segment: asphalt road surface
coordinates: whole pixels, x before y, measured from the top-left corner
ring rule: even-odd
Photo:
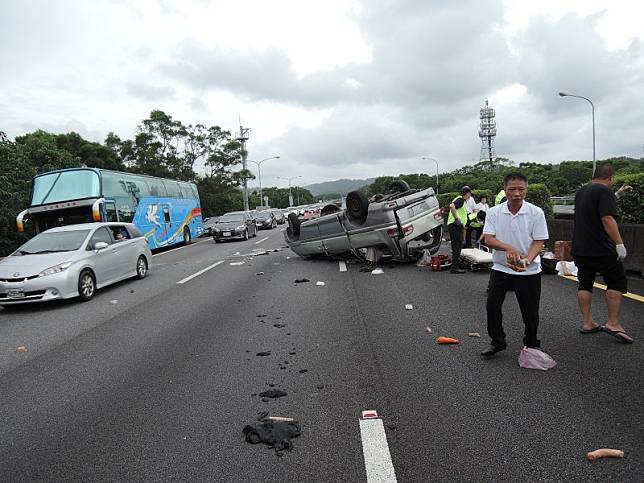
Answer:
[[[304,261],[287,249],[251,257],[254,249],[284,247],[280,230],[270,230],[249,241],[215,244],[209,239],[156,255],[146,280],[125,282],[100,291],[88,304],[73,301],[0,310],[0,481],[73,480],[96,481],[368,481],[375,481],[394,470],[398,481],[644,481],[643,381],[644,353],[644,304],[631,299],[623,303],[623,323],[636,343],[624,346],[605,333],[580,336],[575,283],[555,276],[543,276],[540,336],[544,348],[559,364],[546,372],[517,367],[523,325],[512,293],[505,301],[505,322],[510,348],[489,361],[478,355],[487,344],[484,309],[487,272],[457,275],[409,266],[383,264],[382,276],[360,271],[361,265],[351,264],[342,272],[337,261]],[[293,450],[278,456],[266,446],[246,443],[241,429],[264,413],[297,419],[303,434],[293,441]],[[589,463],[585,453],[603,447],[622,449],[626,457]],[[385,432],[360,430],[362,410],[377,410]],[[602,290],[596,290],[596,319],[605,322],[606,310]],[[285,397],[263,401],[257,394],[271,388],[288,392]],[[458,337],[460,346],[437,346],[436,336]],[[642,281],[631,281],[631,291],[644,294]],[[482,338],[467,337],[469,332],[481,332]],[[294,284],[302,276],[311,282]]]

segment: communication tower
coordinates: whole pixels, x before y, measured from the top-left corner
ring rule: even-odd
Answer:
[[[497,133],[495,118],[495,110],[488,105],[488,101],[486,98],[484,107],[480,109],[480,119],[479,136],[482,140],[480,156],[480,161],[487,160],[492,161],[495,157],[494,139]]]
[[[242,158],[243,170],[246,171],[247,169],[247,159],[246,142],[248,141],[249,137],[250,128],[243,128],[240,118],[240,128],[235,137],[237,141],[239,141],[241,145],[242,151]],[[244,176],[243,183],[243,207],[245,211],[249,211],[249,204],[248,193],[247,178],[248,177]]]

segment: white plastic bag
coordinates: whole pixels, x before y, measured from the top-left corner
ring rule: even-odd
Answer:
[[[571,275],[576,277],[578,270],[574,262],[559,261],[556,266],[557,272],[558,270],[558,275],[563,276],[567,276]]]
[[[536,348],[529,348],[524,346],[519,355],[518,361],[521,368],[547,370],[556,366],[556,362],[546,353]]]

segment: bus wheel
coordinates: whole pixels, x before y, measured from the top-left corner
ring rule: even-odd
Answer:
[[[94,295],[96,287],[95,279],[91,271],[87,270],[83,270],[79,277],[78,285],[79,297],[81,301],[89,301]]]
[[[191,241],[191,236],[189,228],[186,227],[184,230],[183,243],[186,245],[190,243]]]

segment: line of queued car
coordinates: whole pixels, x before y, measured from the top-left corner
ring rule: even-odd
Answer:
[[[228,213],[221,216],[213,223],[208,225],[206,233],[212,236],[216,244],[226,240],[237,239],[249,240],[247,239],[257,236],[258,230],[265,229],[272,229],[282,224],[286,223],[286,216],[283,210],[277,209],[266,209],[262,210],[237,211]],[[210,222],[210,219],[205,222]]]

